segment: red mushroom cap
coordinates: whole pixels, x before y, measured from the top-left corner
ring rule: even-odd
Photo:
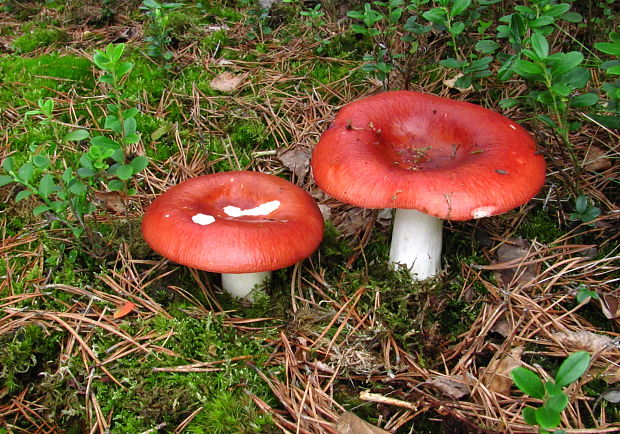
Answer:
[[[312,169],[315,180],[320,188],[340,201],[365,208],[395,208],[416,209],[424,213],[444,219],[465,220],[503,213],[528,201],[539,191],[545,181],[545,161],[537,152],[537,145],[527,131],[502,115],[473,104],[410,91],[393,91],[371,96],[346,105],[339,112],[330,128],[323,134],[312,155]]]
[[[257,172],[241,171],[212,174],[187,180],[171,188],[153,201],[146,211],[142,223],[142,232],[146,241],[156,252],[173,261],[191,267],[219,273],[247,273],[273,270],[289,266],[311,255],[322,240],[324,224],[319,208],[311,196],[298,186],[275,176]]]

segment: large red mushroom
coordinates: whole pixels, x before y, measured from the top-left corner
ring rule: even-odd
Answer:
[[[222,274],[222,287],[236,297],[246,297],[254,287],[263,283],[268,277],[271,271],[292,265],[312,254],[322,241],[324,222],[318,206],[309,194],[294,184],[275,176],[257,172],[239,171],[207,175],[187,180],[171,188],[153,201],[146,211],[142,223],[143,236],[152,249],[172,261],[191,267]]]
[[[342,107],[328,130],[324,132],[313,152],[311,163],[314,177],[319,187],[334,198],[356,206],[368,208],[396,208],[390,256],[392,263],[404,264],[419,280],[435,275],[441,267],[442,219],[457,220],[475,219],[503,213],[529,201],[541,188],[545,179],[545,163],[529,133],[510,119],[474,104],[411,91],[392,91],[364,98]]]

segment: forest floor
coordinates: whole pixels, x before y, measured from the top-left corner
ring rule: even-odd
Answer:
[[[590,354],[586,372],[563,389],[567,402],[556,427],[570,433],[599,433],[620,431],[620,248],[619,81],[620,38],[614,2],[559,3],[468,0],[364,2],[358,1],[287,1],[264,8],[250,0],[161,4],[151,0],[24,1],[0,1],[0,254],[0,433],[39,432],[349,433],[410,432],[539,432],[523,419],[523,409],[544,404],[516,388],[509,373],[517,366],[528,367],[545,380],[554,379],[562,360],[581,350]],[[314,147],[342,105],[387,90],[413,90],[478,104],[507,116],[531,132],[547,164],[546,184],[530,202],[501,215],[469,221],[445,221],[441,274],[423,282],[387,265],[392,213],[345,205],[322,192],[314,182],[309,163]],[[317,252],[297,265],[278,271],[252,304],[223,294],[218,275],[177,265],[154,253],[141,237],[140,222],[147,205],[170,187],[198,175],[232,170],[252,170],[278,175],[302,187],[316,199],[326,220],[325,237]]]

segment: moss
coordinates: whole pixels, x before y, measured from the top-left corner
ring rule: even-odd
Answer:
[[[41,98],[51,97],[57,95],[52,91],[68,92],[73,88],[93,88],[94,80],[91,70],[91,63],[89,59],[77,56],[49,54],[32,58],[13,56],[0,57],[0,102],[13,106],[18,106],[26,101],[34,102]]]
[[[39,373],[48,363],[52,363],[57,359],[60,349],[60,342],[62,334],[48,330],[44,325],[33,324],[18,328],[13,332],[3,334],[0,338],[0,379],[9,392],[16,392],[33,383],[40,381]]]
[[[562,231],[558,226],[556,221],[553,219],[548,210],[540,208],[530,213],[517,230],[517,234],[522,237],[531,240],[535,239],[542,243],[547,244],[552,242],[557,239],[562,235]]]
[[[156,424],[165,423],[175,427],[197,409],[202,408],[187,428],[190,432],[201,432],[205,427],[209,427],[209,432],[261,432],[272,425],[270,419],[260,412],[253,402],[244,394],[245,389],[270,402],[274,401],[271,393],[254,370],[243,361],[218,364],[222,371],[206,372],[155,372],[152,368],[169,367],[186,364],[188,360],[215,361],[230,359],[237,356],[251,355],[253,363],[260,365],[269,356],[269,348],[264,348],[251,336],[238,334],[235,330],[224,326],[218,317],[208,315],[200,318],[183,317],[170,319],[158,317],[148,321],[138,321],[130,328],[147,327],[161,334],[173,332],[165,345],[170,352],[136,358],[128,357],[119,360],[111,369],[112,374],[122,379],[125,390],[111,383],[97,382],[92,384],[105,414],[115,408],[112,429],[125,433],[130,429],[145,429]],[[97,345],[102,349],[114,344],[116,340],[99,332]],[[182,359],[172,354],[183,354]]]
[[[55,28],[33,28],[14,40],[12,44],[16,50],[22,53],[28,53],[33,51],[38,48],[49,46],[56,42],[61,41],[66,39],[66,34],[60,30]]]

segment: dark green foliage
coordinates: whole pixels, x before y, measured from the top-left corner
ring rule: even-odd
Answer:
[[[516,386],[525,394],[544,401],[538,408],[526,407],[522,411],[524,420],[531,425],[540,427],[540,433],[547,433],[561,423],[561,414],[569,403],[569,398],[562,388],[579,379],[588,369],[590,362],[589,352],[582,351],[572,354],[563,361],[556,372],[555,380],[545,382],[534,372],[522,366],[511,369],[510,374]]]

